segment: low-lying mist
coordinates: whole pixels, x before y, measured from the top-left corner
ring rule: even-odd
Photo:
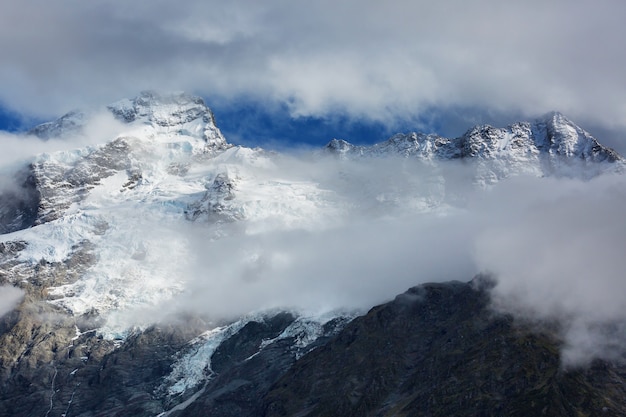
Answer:
[[[218,321],[269,308],[292,308],[315,314],[337,309],[365,310],[389,300],[410,287],[426,282],[455,280],[468,281],[481,271],[493,274],[497,283],[492,291],[493,307],[527,320],[559,322],[563,331],[565,364],[585,363],[596,357],[612,359],[624,356],[626,312],[626,255],[626,176],[607,174],[590,180],[524,177],[509,178],[488,189],[472,186],[476,172],[470,164],[424,163],[402,158],[345,160],[322,154],[296,155],[256,154],[254,163],[227,161],[222,164],[248,164],[240,170],[228,168],[240,185],[247,182],[248,190],[273,182],[287,185],[279,189],[291,192],[289,204],[301,208],[299,221],[288,220],[280,213],[232,222],[181,221],[164,222],[162,217],[151,218],[132,209],[131,216],[142,216],[127,233],[137,245],[159,249],[159,254],[145,257],[157,265],[145,266],[145,271],[182,274],[170,279],[185,284],[177,296],[154,307],[139,306],[111,314],[109,320],[127,324],[166,319],[182,313],[202,314]],[[48,141],[3,134],[3,144],[9,151],[0,156],[0,167],[7,171],[33,153],[101,143],[112,132],[98,127],[113,126],[107,115],[85,127],[99,132],[64,141],[53,139]],[[266,208],[287,196],[261,192],[255,204]],[[14,294],[4,287],[0,313],[14,305]],[[133,268],[139,271],[147,260],[132,261]],[[165,250],[169,241],[176,241],[177,250]],[[242,197],[236,184],[233,202]],[[154,277],[157,282],[166,282],[170,276]],[[306,193],[313,187],[317,190],[315,196]]]
[[[470,209],[484,217],[483,224],[472,245],[473,257],[480,269],[493,272],[498,282],[492,293],[495,307],[523,317],[538,320],[557,320],[563,329],[565,343],[562,360],[567,364],[586,362],[595,357],[616,359],[626,354],[626,334],[623,330],[626,322],[626,252],[626,179],[622,176],[603,176],[587,182],[562,179],[518,179],[501,184]]]
[[[597,357],[614,359],[624,353],[623,333],[611,331],[626,324],[626,289],[624,249],[626,245],[626,178],[618,175],[606,175],[590,180],[520,177],[504,180],[490,189],[471,188],[473,169],[455,164],[424,165],[408,160],[364,160],[352,162],[326,158],[310,159],[286,158],[273,165],[273,175],[290,180],[312,180],[328,191],[328,210],[318,209],[316,228],[300,228],[248,228],[245,221],[221,225],[222,239],[208,239],[209,226],[195,227],[188,234],[193,255],[189,260],[189,278],[186,288],[165,311],[199,312],[214,317],[235,317],[250,311],[276,307],[291,307],[315,313],[335,309],[366,309],[391,299],[408,288],[425,282],[454,280],[469,281],[478,273],[490,272],[498,283],[492,291],[494,309],[539,322],[558,320],[563,329],[565,364],[580,364]]]

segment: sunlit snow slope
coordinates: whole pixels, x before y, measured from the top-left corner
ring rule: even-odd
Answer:
[[[338,215],[342,209],[328,199],[331,193],[305,175],[285,178],[268,154],[261,150],[229,146],[216,126],[212,115],[201,99],[184,95],[162,96],[152,93],[144,93],[133,100],[123,100],[110,106],[110,110],[125,122],[121,131],[107,143],[93,147],[36,156],[31,168],[41,195],[35,227],[3,235],[2,241],[24,241],[28,244],[15,261],[30,265],[45,262],[61,262],[88,242],[97,259],[79,279],[47,289],[50,302],[62,306],[76,316],[90,312],[104,313],[168,300],[173,294],[184,290],[188,269],[196,253],[190,246],[196,244],[194,237],[208,242],[220,237],[232,222],[244,220],[242,227],[230,233],[258,234],[267,229],[308,229],[328,224],[328,216]],[[49,132],[45,125],[33,131],[46,138],[65,134],[57,122]],[[81,115],[72,125],[72,133],[90,121]],[[202,232],[194,232],[194,222],[202,224]],[[26,279],[27,270],[14,276]]]

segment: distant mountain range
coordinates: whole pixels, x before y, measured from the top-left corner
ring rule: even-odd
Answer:
[[[398,212],[413,216],[428,213],[446,215],[462,207],[465,190],[483,190],[516,176],[589,179],[602,175],[623,175],[626,160],[559,113],[501,128],[477,125],[456,139],[418,133],[399,134],[373,146],[357,146],[334,138],[322,150],[300,157],[230,145],[217,127],[212,112],[201,99],[181,93],[166,95],[146,91],[135,98],[118,101],[105,108],[120,130],[105,143],[36,156],[4,182],[0,197],[0,284],[20,288],[24,298],[0,320],[0,415],[15,416],[377,416],[626,415],[626,367],[622,363],[597,360],[588,367],[568,370],[561,367],[558,323],[548,323],[540,330],[489,307],[492,276],[469,273],[464,282],[422,284],[367,312],[338,306],[315,314],[286,300],[245,314],[188,308],[167,309],[182,295],[195,292],[189,264],[198,256],[198,247],[228,245],[233,235],[242,241],[271,233],[320,230],[357,216],[380,218]],[[94,114],[74,112],[32,129],[29,133],[47,141],[83,135]],[[260,292],[269,266],[289,260],[267,259],[261,248],[253,253],[242,251],[234,268],[245,283],[255,282]],[[219,291],[223,276],[202,275],[204,285]],[[376,165],[376,176],[360,177],[360,167]],[[220,258],[209,251],[197,262],[220,263]]]

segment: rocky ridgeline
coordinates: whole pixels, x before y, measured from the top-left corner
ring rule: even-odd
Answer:
[[[487,125],[473,127],[460,137],[453,139],[449,139],[433,134],[412,133],[394,135],[387,141],[370,146],[355,146],[343,140],[334,139],[326,145],[326,152],[345,158],[374,157],[397,155],[429,163],[460,160],[474,164],[474,183],[485,186],[515,175],[550,176],[580,178],[588,179],[606,172],[623,172],[626,160],[613,149],[603,146],[591,135],[559,113],[553,112],[531,123],[523,121],[504,128],[497,128]]]
[[[129,127],[109,142],[98,146],[52,156],[43,154],[15,175],[14,186],[4,190],[0,199],[0,232],[7,233],[57,219],[73,204],[84,200],[93,188],[107,178],[122,171],[127,177],[126,187],[132,188],[142,181],[146,169],[145,154],[150,148],[175,149],[183,155],[189,146],[191,154],[172,159],[168,170],[169,174],[184,176],[193,162],[203,158],[210,158],[231,147],[216,126],[213,114],[201,98],[180,94],[164,96],[151,92],[145,92],[133,99],[125,99],[108,106],[108,111]],[[488,186],[515,175],[582,177],[586,179],[608,172],[623,172],[626,160],[613,150],[602,145],[588,133],[558,113],[552,113],[532,123],[522,122],[503,128],[476,126],[457,139],[416,133],[394,135],[387,141],[370,146],[356,146],[342,140],[334,139],[325,148],[325,152],[345,158],[400,156],[436,165],[446,161],[466,161],[473,171],[473,184]],[[236,220],[239,216],[224,212],[223,200],[233,199],[234,179],[224,172],[214,178],[206,193],[189,207],[187,218],[195,221],[200,215]],[[89,115],[73,111],[56,121],[37,126],[29,132],[45,139],[77,134],[89,121]]]

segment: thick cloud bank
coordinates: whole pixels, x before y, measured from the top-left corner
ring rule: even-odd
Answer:
[[[181,273],[188,277],[184,290],[167,306],[159,305],[160,312],[147,312],[149,319],[159,314],[170,315],[180,311],[205,314],[213,318],[234,317],[261,309],[291,307],[314,314],[336,309],[366,310],[376,304],[388,301],[408,288],[425,281],[470,280],[476,268],[468,250],[475,228],[463,212],[448,206],[447,200],[456,201],[458,195],[446,197],[441,172],[411,160],[393,158],[351,162],[329,157],[318,158],[279,156],[268,166],[262,163],[254,173],[248,172],[240,178],[245,189],[246,176],[254,176],[257,184],[276,184],[271,190],[249,189],[259,197],[245,208],[248,218],[230,223],[208,225],[200,220],[194,225],[176,225],[175,230],[164,224],[146,224],[142,234],[149,235],[159,231],[159,241],[176,241],[186,248],[185,260],[163,254],[159,261],[165,264],[184,265]],[[234,200],[247,197],[241,189],[234,189]],[[314,193],[309,191],[311,184],[316,184]],[[280,193],[295,193],[296,197]],[[133,312],[133,318],[143,313]],[[461,169],[455,165],[451,172]]]
[[[0,103],[16,110],[49,118],[85,104],[111,102],[144,89],[187,90],[230,101],[243,97],[265,102],[287,103],[293,115],[327,116],[338,113],[388,122],[396,118],[411,118],[431,108],[448,109],[456,107],[511,112],[533,116],[557,109],[579,121],[609,128],[626,127],[623,39],[626,35],[623,19],[626,3],[619,0],[588,2],[563,0],[512,2],[492,0],[468,1],[395,1],[383,3],[367,0],[288,2],[274,0],[229,2],[182,0],[175,4],[164,0],[138,1],[123,5],[109,0],[92,2],[27,0],[3,2],[0,6],[0,48],[3,52],[0,68]]]
[[[272,307],[289,304],[302,308],[325,309],[342,307],[366,309],[375,304],[386,301],[411,286],[428,281],[468,280],[478,272],[491,272],[498,282],[492,293],[494,306],[525,320],[560,323],[564,342],[563,359],[565,364],[581,364],[596,358],[616,359],[625,353],[624,327],[626,323],[626,258],[623,251],[626,246],[626,179],[622,176],[604,176],[588,182],[567,179],[521,178],[503,182],[491,190],[470,195],[464,208],[442,212],[409,214],[397,207],[386,206],[384,210],[372,210],[363,196],[350,196],[352,205],[368,209],[344,218],[340,226],[322,230],[263,233],[255,236],[235,235],[202,247],[201,266],[191,288],[190,304],[223,314],[236,314],[242,308]],[[369,174],[359,171],[360,185],[379,180],[380,171],[372,170]],[[397,195],[411,192],[401,180],[395,184],[403,184]],[[390,168],[387,180],[394,176]]]
[[[625,280],[626,260],[622,253],[626,245],[626,178],[622,175],[606,175],[589,181],[523,177],[504,180],[490,190],[475,190],[468,186],[470,173],[460,165],[442,165],[437,169],[401,160],[372,160],[355,163],[333,160],[308,161],[291,159],[275,165],[273,175],[292,180],[315,179],[328,190],[328,209],[309,227],[274,227],[281,222],[252,225],[244,221],[220,225],[221,239],[207,239],[211,227],[197,227],[186,231],[193,256],[186,259],[188,280],[184,291],[175,298],[169,308],[159,307],[166,315],[176,311],[199,312],[214,317],[233,317],[254,310],[277,307],[292,307],[317,312],[340,308],[365,309],[388,300],[412,286],[431,281],[469,280],[479,272],[491,272],[498,282],[492,293],[495,308],[541,323],[556,321],[561,325],[564,342],[564,362],[568,364],[584,363],[596,357],[615,358],[625,353],[622,328],[626,322]]]

